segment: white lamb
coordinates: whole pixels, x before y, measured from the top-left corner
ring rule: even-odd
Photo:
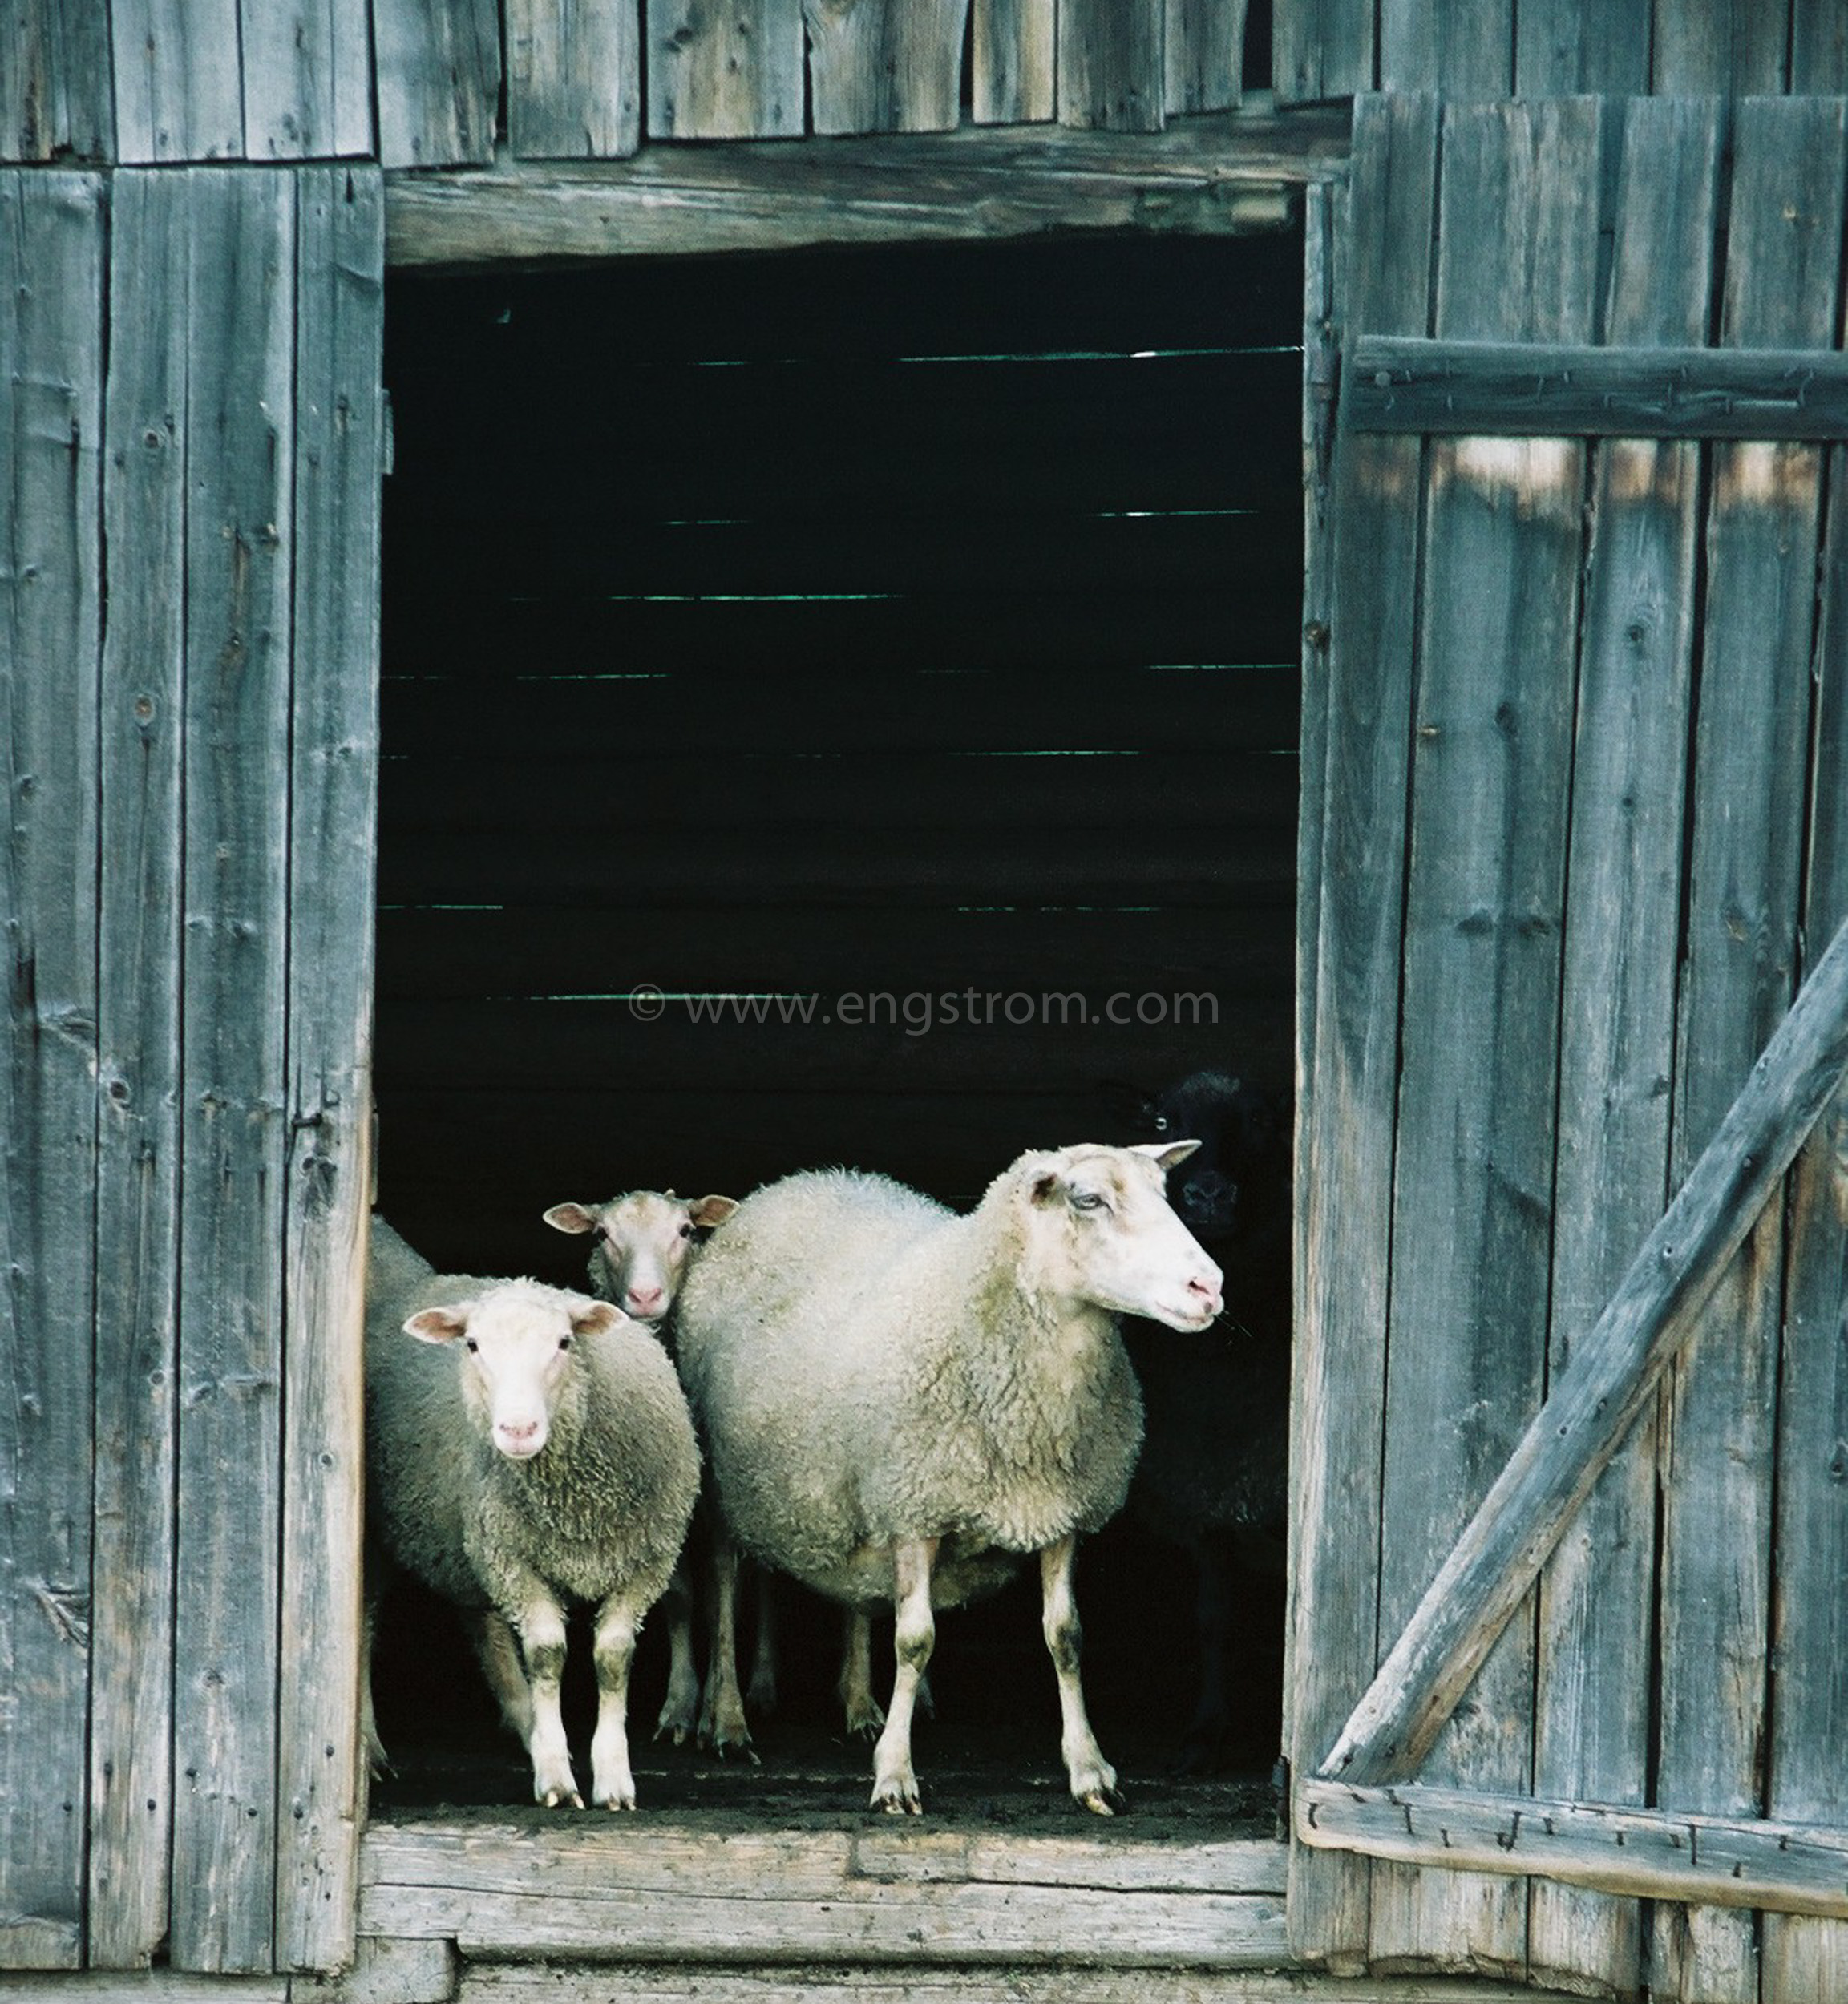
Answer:
[[[699,1459],[689,1414],[672,1365],[658,1343],[611,1304],[528,1281],[439,1275],[382,1219],[372,1220],[366,1351],[369,1503],[372,1533],[395,1561],[475,1617],[476,1646],[507,1722],[529,1748],[536,1800],[581,1806],[559,1706],[569,1602],[593,1603],[599,1710],[592,1749],[593,1801],[612,1810],[636,1807],[626,1731],[627,1684],[637,1632],[672,1574],[699,1486]]]
[[[1142,1400],[1115,1325],[1118,1314],[1150,1315],[1179,1330],[1203,1329],[1219,1313],[1221,1275],[1166,1203],[1162,1178],[1195,1143],[1122,1148],[1086,1145],[1023,1156],[998,1178],[966,1218],[886,1178],[843,1171],[808,1172],[770,1186],[746,1200],[694,1269],[677,1311],[681,1372],[706,1432],[724,1529],[754,1554],[851,1608],[896,1607],[897,1676],[875,1759],[874,1805],[915,1814],[921,1806],[909,1749],[912,1711],[934,1638],[933,1609],[975,1598],[1037,1554],[1043,1586],[1043,1625],[1061,1701],[1063,1754],[1074,1798],[1100,1814],[1118,1806],[1117,1776],[1095,1742],[1082,1699],[1072,1570],[1078,1537],[1100,1528],[1123,1504],[1142,1440]],[[712,1672],[736,1685],[736,1664],[721,1661]]]

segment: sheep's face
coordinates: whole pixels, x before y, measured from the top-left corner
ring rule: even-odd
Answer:
[[[406,1321],[406,1331],[425,1342],[453,1345],[457,1348],[467,1404],[500,1452],[516,1461],[528,1461],[544,1448],[560,1391],[572,1368],[571,1351],[575,1340],[612,1329],[626,1319],[611,1304],[528,1283],[514,1283],[490,1290],[471,1302],[423,1311]]]
[[[1118,1312],[1152,1318],[1179,1331],[1199,1331],[1211,1323],[1223,1307],[1222,1273],[1171,1208],[1163,1190],[1165,1172],[1198,1147],[1191,1141],[1123,1147],[1082,1145],[1032,1159],[1029,1164],[1028,1205],[1032,1248],[1038,1260],[1037,1283],[1055,1291]]]
[[[670,1313],[685,1275],[689,1255],[703,1236],[738,1209],[736,1201],[718,1194],[684,1200],[671,1192],[636,1191],[594,1207],[568,1202],[545,1212],[545,1222],[564,1233],[591,1234],[594,1242],[589,1264],[589,1284],[598,1298],[615,1303],[633,1319],[653,1326]]]

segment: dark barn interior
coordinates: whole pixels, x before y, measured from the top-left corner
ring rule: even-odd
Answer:
[[[1291,1077],[1301,577],[1300,238],[1140,238],[626,264],[591,273],[393,281],[386,326],[395,463],[386,490],[377,1046],[380,1210],[441,1267],[577,1281],[584,1247],[541,1223],[547,1206],[643,1186],[735,1194],[797,1168],[839,1162],[884,1171],[960,1206],[1026,1146],[1135,1137],[1121,1093],[1215,1065],[1288,1093]],[[1086,1554],[1087,1681],[1100,1738],[1130,1779],[1172,1760],[1193,1699],[1189,1566],[1125,1518]],[[382,1799],[520,1800],[526,1775],[443,1614],[401,1592],[378,1657],[381,1720],[399,1766]],[[927,1788],[948,1754],[1057,1775],[1056,1706],[1032,1591],[1018,1584],[996,1611],[946,1620],[933,1668],[940,1716],[919,1740]],[[865,1759],[827,1750],[836,1625],[814,1608],[791,1610],[782,1714],[758,1734],[766,1760],[834,1760],[857,1800]],[[1253,1578],[1233,1770],[1264,1776],[1279,1743],[1281,1581]],[[633,1717],[643,1768],[696,1764],[648,1745],[665,1652],[651,1636],[638,1663]]]

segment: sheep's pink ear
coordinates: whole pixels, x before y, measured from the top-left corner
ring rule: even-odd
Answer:
[[[631,1319],[612,1303],[584,1299],[571,1311],[571,1325],[574,1333],[581,1335],[592,1335],[605,1333],[627,1323]]]
[[[566,1234],[580,1234],[593,1231],[598,1222],[596,1214],[577,1202],[567,1202],[555,1206],[543,1213],[544,1221],[554,1228]]]
[[[423,1341],[432,1343],[444,1343],[455,1340],[465,1333],[467,1320],[467,1309],[458,1307],[436,1307],[419,1311],[406,1320],[403,1326],[405,1331]]]
[[[1203,1144],[1197,1139],[1189,1139],[1171,1143],[1133,1144],[1133,1151],[1150,1157],[1164,1173],[1192,1155]]]
[[[738,1207],[738,1201],[722,1195],[709,1194],[691,1202],[689,1211],[689,1220],[696,1227],[708,1228],[717,1226],[725,1222]]]
[[[1060,1195],[1062,1186],[1061,1178],[1056,1173],[1046,1172],[1036,1178],[1029,1189],[1029,1198],[1033,1203],[1042,1206],[1054,1202]]]

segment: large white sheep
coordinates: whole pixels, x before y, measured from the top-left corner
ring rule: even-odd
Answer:
[[[875,1752],[874,1805],[914,1813],[921,1807],[909,1748],[912,1712],[934,1638],[933,1608],[959,1604],[995,1587],[1031,1554],[1040,1561],[1045,1635],[1057,1676],[1065,1760],[1073,1796],[1100,1814],[1117,1806],[1116,1775],[1098,1747],[1083,1705],[1072,1570],[1078,1537],[1100,1528],[1123,1504],[1142,1436],[1141,1396],[1116,1328],[1119,1314],[1149,1315],[1183,1331],[1204,1328],[1220,1311],[1222,1275],[1165,1202],[1162,1177],[1194,1144],[1124,1148],[1086,1145],[1023,1156],[996,1179],[974,1212],[964,1217],[886,1178],[839,1170],[797,1174],[749,1197],[694,1269],[677,1311],[681,1372],[706,1432],[723,1526],[745,1549],[849,1607],[895,1606],[897,1668],[892,1701]],[[735,1665],[718,1662],[711,1673],[736,1685]]]
[[[531,1282],[438,1275],[382,1219],[372,1220],[366,1351],[369,1505],[373,1535],[394,1561],[475,1617],[476,1646],[508,1723],[529,1748],[536,1800],[581,1806],[559,1706],[569,1602],[592,1602],[599,1707],[592,1749],[593,1801],[613,1810],[636,1806],[626,1730],[627,1683],[637,1631],[670,1578],[698,1489],[699,1457],[688,1408],[672,1365],[658,1343],[611,1304]]]

